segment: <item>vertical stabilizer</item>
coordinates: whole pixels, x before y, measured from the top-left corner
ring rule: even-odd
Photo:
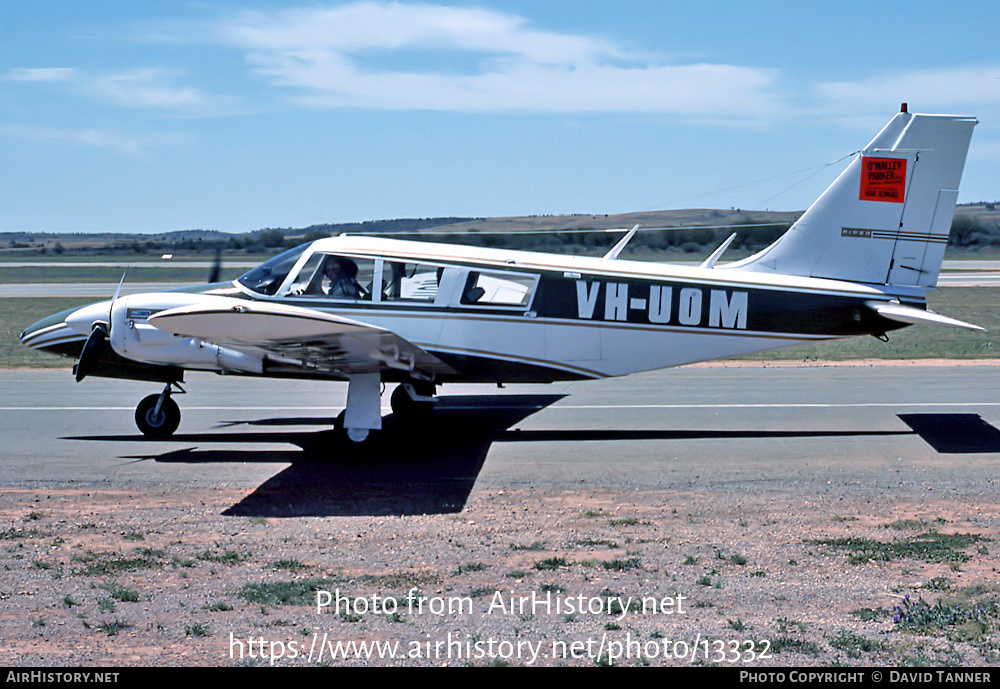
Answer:
[[[975,118],[965,117],[912,114],[902,109],[852,161],[847,168],[791,228],[773,244],[757,254],[724,268],[891,285],[932,287],[936,284],[951,224]]]

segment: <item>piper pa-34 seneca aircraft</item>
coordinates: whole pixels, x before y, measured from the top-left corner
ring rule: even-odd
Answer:
[[[26,346],[79,358],[74,370],[78,381],[89,375],[163,383],[162,392],[144,398],[136,410],[137,427],[147,436],[167,437],[177,429],[181,415],[171,395],[187,370],[256,376],[348,381],[347,404],[336,424],[356,443],[383,427],[380,402],[383,383],[398,383],[390,399],[395,418],[422,419],[433,409],[435,390],[440,384],[461,382],[532,383],[617,376],[821,340],[866,334],[878,336],[913,323],[979,328],[926,310],[925,293],[936,286],[975,118],[907,113],[905,104],[801,218],[771,246],[741,261],[717,266],[726,243],[697,268],[617,259],[631,233],[600,259],[355,236],[326,237],[287,251],[232,281],[167,292],[134,294],[53,315],[22,332]]]

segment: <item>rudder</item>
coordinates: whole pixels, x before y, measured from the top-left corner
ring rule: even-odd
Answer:
[[[795,224],[773,244],[757,254],[724,268],[887,285],[932,287],[936,284],[948,237],[975,118],[907,113],[905,105]]]

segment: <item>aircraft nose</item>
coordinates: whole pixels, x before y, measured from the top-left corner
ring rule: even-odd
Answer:
[[[67,320],[77,312],[92,307],[84,307],[84,309],[75,308],[66,310],[49,316],[33,324],[21,332],[19,339],[24,345],[37,350],[48,351],[59,354],[76,355],[89,330],[82,332],[68,325]],[[107,311],[105,306],[105,319]]]
[[[42,329],[46,326],[46,318],[33,324],[21,332],[19,338],[22,343],[25,344],[30,340]]]

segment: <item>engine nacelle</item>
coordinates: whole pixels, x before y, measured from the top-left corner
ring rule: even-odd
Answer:
[[[148,293],[122,297],[116,300],[111,308],[110,345],[117,354],[128,359],[150,364],[176,366],[181,368],[224,372],[231,371],[259,374],[263,373],[263,358],[225,347],[165,332],[146,322],[150,315],[164,310],[188,305],[199,300],[213,297],[184,293]]]

